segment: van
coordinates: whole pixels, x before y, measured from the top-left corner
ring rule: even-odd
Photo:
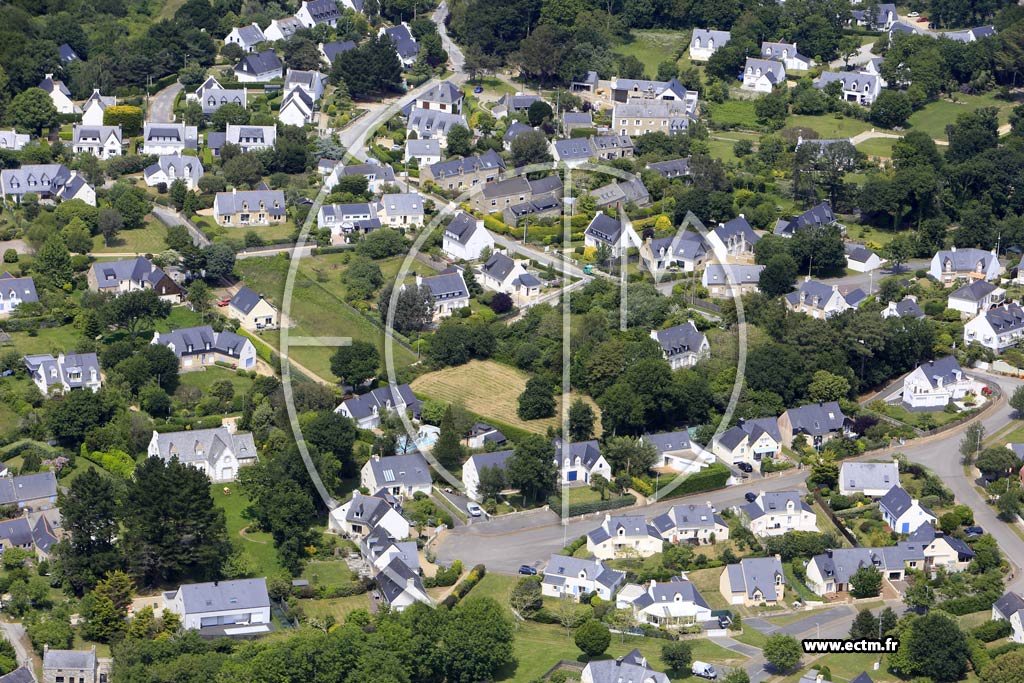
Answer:
[[[713,665],[700,661],[694,661],[692,664],[692,674],[705,679],[713,680],[717,679],[717,673]]]

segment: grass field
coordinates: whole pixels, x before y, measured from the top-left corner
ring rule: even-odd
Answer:
[[[211,484],[211,494],[216,505],[224,510],[228,534],[232,544],[241,550],[244,557],[252,565],[255,576],[269,576],[281,571],[270,534],[262,532],[247,532],[243,538],[239,532],[250,523],[242,517],[242,512],[250,502],[238,485],[227,485],[231,490],[231,495],[223,495],[224,484]]]
[[[710,120],[714,126],[720,127],[729,125],[733,126],[756,127],[756,116],[754,106],[754,100],[747,100],[731,99],[721,103],[707,104],[706,106]]]
[[[991,106],[999,109],[999,123],[1003,124],[1008,121],[1010,112],[1020,101],[1009,101],[998,99],[991,92],[984,95],[958,95],[956,102],[948,100],[941,100],[930,103],[920,110],[911,115],[908,121],[910,130],[923,130],[936,139],[947,139],[946,126],[955,122],[956,118],[962,113],[972,111],[982,107]]]
[[[869,123],[855,119],[843,117],[838,119],[831,115],[827,116],[791,115],[786,120],[786,127],[805,127],[817,131],[822,138],[836,139],[841,138],[848,138],[872,128]]]
[[[491,418],[530,432],[544,434],[549,426],[560,427],[559,416],[544,419],[525,421],[517,416],[517,398],[524,391],[528,375],[514,368],[491,361],[474,360],[464,365],[425,374],[415,379],[411,386],[417,394],[451,403],[460,403],[468,410],[484,418]],[[589,398],[585,398],[591,405],[595,413],[599,417],[599,409]]]
[[[205,396],[214,383],[220,380],[229,380],[234,388],[236,397],[245,394],[252,385],[253,380],[246,376],[240,376],[233,370],[216,366],[209,366],[203,370],[184,373],[180,373],[180,385],[185,386],[191,386],[199,388]]]
[[[351,612],[357,609],[369,609],[371,598],[370,593],[346,597],[317,600],[304,600],[300,603],[308,617],[322,618],[329,615],[334,617],[338,623],[344,622],[346,616]]]
[[[149,214],[146,218],[144,227],[134,230],[125,230],[120,232],[110,243],[106,244],[102,235],[96,235],[93,239],[93,252],[98,254],[131,252],[136,253],[158,253],[168,248],[165,241],[166,227]]]
[[[893,146],[898,140],[894,138],[874,138],[865,141],[855,146],[858,150],[872,157],[876,157],[891,158]]]
[[[662,62],[674,59],[676,52],[687,44],[686,33],[660,30],[637,30],[631,32],[632,41],[615,47],[613,51],[619,54],[635,56],[644,64],[645,77],[654,78],[657,74],[658,65]]]

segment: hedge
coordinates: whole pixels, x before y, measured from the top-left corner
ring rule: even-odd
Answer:
[[[571,517],[630,506],[636,503],[636,497],[631,494],[614,497],[608,499],[575,504],[568,507],[567,516]],[[551,496],[549,499],[549,507],[557,514],[561,516],[563,512],[562,505],[562,499],[558,496]]]
[[[162,424],[154,424],[154,431],[161,433],[178,431],[216,428],[222,426],[222,418],[219,416],[208,416],[193,419],[173,418]]]
[[[721,488],[724,488],[731,474],[729,468],[721,463],[715,462],[705,469],[690,475],[675,488],[667,491],[668,485],[662,487],[655,496],[658,500],[674,498]]]
[[[1024,645],[1013,642],[1007,642],[991,648],[988,651],[990,658],[994,659],[1002,655],[1015,650],[1021,649]]]
[[[971,613],[991,609],[992,605],[1000,596],[998,593],[981,593],[976,595],[968,596],[947,600],[936,607],[936,609],[940,609],[956,616],[960,616]]]
[[[440,603],[450,610],[471,591],[474,586],[486,575],[486,567],[482,564],[477,564],[469,573],[464,580],[459,583],[447,597]]]
[[[1012,628],[1009,621],[1005,620],[991,620],[980,625],[973,630],[972,634],[979,640],[986,643],[1008,637],[1012,633]]]
[[[486,228],[492,231],[497,232],[500,234],[508,234],[511,232],[511,228],[507,224],[488,214],[484,216],[483,221]]]

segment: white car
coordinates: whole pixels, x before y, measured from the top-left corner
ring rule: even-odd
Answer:
[[[472,517],[479,517],[483,516],[484,510],[477,504],[472,502],[468,502],[466,507],[468,514]]]
[[[915,18],[920,16],[920,13],[918,12],[910,12],[908,15],[908,17]]]

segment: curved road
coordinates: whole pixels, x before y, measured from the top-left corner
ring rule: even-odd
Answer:
[[[173,112],[175,99],[183,87],[180,83],[176,82],[171,85],[158,92],[151,98],[147,115],[147,121],[154,122],[168,123],[174,121],[174,114]]]

